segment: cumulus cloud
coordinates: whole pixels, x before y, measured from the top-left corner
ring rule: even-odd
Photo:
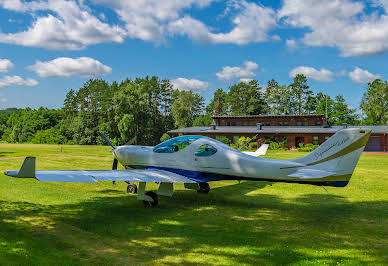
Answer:
[[[248,61],[244,62],[243,66],[236,66],[234,67],[230,66],[226,66],[222,68],[222,70],[217,73],[216,74],[218,78],[219,79],[225,82],[235,79],[239,79],[242,82],[248,82],[256,75],[253,71],[258,69],[258,65],[255,63],[251,61]]]
[[[25,5],[19,0],[0,0],[0,6],[4,8],[5,9],[16,11],[25,11],[26,9]]]
[[[349,72],[349,76],[352,81],[356,83],[367,83],[379,78],[381,78],[381,76],[377,74],[373,74],[366,70],[364,70],[358,67],[357,67],[351,72]]]
[[[107,24],[102,22],[90,13],[88,8],[83,8],[73,1],[53,0],[49,0],[46,2],[25,2],[20,6],[15,4],[12,8],[18,11],[27,11],[33,13],[37,11],[52,11],[44,16],[40,16],[36,15],[34,22],[24,31],[6,34],[0,32],[0,42],[16,44],[25,46],[42,47],[49,49],[55,49],[60,50],[62,49],[75,50],[81,49],[88,45],[106,42],[123,42],[125,34],[124,30],[117,26]],[[9,1],[0,2],[4,8],[11,9],[10,5],[5,5]],[[20,3],[19,0],[14,3]]]
[[[271,39],[276,40],[280,38],[276,35],[269,38],[267,32],[276,26],[276,18],[274,10],[271,8],[265,7],[252,2],[240,1],[238,2],[233,2],[234,9],[238,10],[238,14],[233,18],[232,23],[234,26],[232,30],[226,33],[214,33],[202,22],[187,16],[177,20],[173,21],[169,24],[169,31],[175,34],[186,35],[195,41],[207,43],[232,43],[241,45],[256,42],[262,42]]]
[[[92,77],[105,75],[111,73],[112,69],[111,68],[92,58],[86,57],[81,57],[76,59],[64,57],[60,57],[53,60],[45,62],[38,61],[33,65],[32,65],[27,68],[35,72],[41,77],[69,77],[75,75],[86,77]]]
[[[16,76],[5,76],[1,78],[0,79],[0,88],[3,87],[12,86],[10,85],[28,86],[35,86],[39,84],[36,80],[30,78],[26,79],[21,78],[23,77],[18,76],[14,75]]]
[[[2,98],[1,97],[0,102],[5,103],[9,100],[6,98]]]
[[[278,18],[282,19],[287,24],[293,27],[302,28],[306,28],[309,30],[302,39],[303,44],[314,46],[326,46],[339,48],[342,56],[364,56],[382,53],[388,51],[388,5],[386,1],[374,1],[379,3],[384,12],[372,12],[368,14],[365,13],[366,8],[364,4],[360,2],[355,2],[348,0],[336,0],[338,1],[326,0],[317,1],[311,0],[284,0],[282,7],[278,12]]]
[[[296,40],[292,39],[287,39],[286,41],[286,45],[289,49],[293,50],[297,48],[298,48],[298,44],[297,44]]]
[[[294,77],[298,74],[302,74],[309,78],[319,81],[324,82],[329,82],[333,81],[333,76],[336,74],[324,68],[322,68],[318,70],[312,67],[300,66],[291,70],[289,74],[290,77]]]
[[[58,50],[75,50],[82,49],[89,45],[105,42],[123,42],[126,37],[161,43],[165,42],[167,38],[175,35],[186,36],[195,41],[203,43],[230,43],[242,45],[254,42],[261,42],[281,39],[276,35],[271,36],[267,33],[276,26],[276,13],[272,8],[244,0],[237,1],[231,0],[226,1],[226,8],[222,19],[228,19],[232,25],[231,29],[225,32],[211,28],[202,22],[190,16],[192,8],[205,8],[217,0],[186,0],[182,1],[172,0],[133,0],[129,1],[111,0],[91,0],[92,4],[107,7],[114,11],[119,19],[118,25],[112,25],[106,22],[105,15],[95,10],[84,1],[74,1],[54,0],[40,1],[0,0],[0,6],[6,9],[30,14],[34,19],[31,25],[23,31],[14,33],[0,33],[0,42]]]
[[[0,59],[0,73],[4,73],[9,71],[9,70],[13,68],[14,65],[13,64],[10,60],[6,59]]]
[[[195,79],[178,78],[176,79],[171,80],[171,84],[175,87],[174,88],[181,90],[188,90],[196,92],[202,92],[206,91],[209,86],[209,83]]]

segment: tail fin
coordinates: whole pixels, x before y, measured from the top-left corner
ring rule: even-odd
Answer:
[[[305,165],[304,169],[308,169],[322,171],[327,171],[333,174],[323,179],[325,181],[335,181],[334,186],[345,186],[350,179],[372,131],[358,128],[350,128],[339,131],[312,152],[305,156],[291,161],[293,161]]]
[[[269,146],[269,144],[262,144],[255,152],[255,156],[258,156],[265,155]]]
[[[35,161],[36,157],[30,156],[31,157],[26,157],[19,171],[15,170],[8,170],[4,172],[4,174],[9,176],[23,178],[35,178]]]

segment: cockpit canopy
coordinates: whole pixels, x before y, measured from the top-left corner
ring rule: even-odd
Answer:
[[[202,136],[195,136],[185,135],[187,136],[182,136],[170,139],[161,143],[158,145],[154,147],[153,151],[157,153],[173,153],[183,149],[188,146],[192,143],[200,138],[204,137]]]

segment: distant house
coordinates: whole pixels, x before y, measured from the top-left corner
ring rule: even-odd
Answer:
[[[284,142],[287,148],[298,147],[299,143],[305,143],[321,144],[337,131],[345,126],[334,126],[330,127],[324,115],[314,114],[307,115],[267,115],[233,116],[213,116],[213,126],[209,127],[192,127],[173,130],[168,132],[173,135],[202,135],[217,139],[226,137],[235,144],[240,136],[251,137],[257,136],[256,140],[264,139],[269,141]],[[372,134],[365,148],[365,151],[388,151],[388,126],[358,126],[363,128],[372,130]],[[348,126],[351,127],[359,127],[357,126]]]

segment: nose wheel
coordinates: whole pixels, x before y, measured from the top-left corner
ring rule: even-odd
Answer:
[[[132,183],[129,183],[127,187],[127,193],[132,194],[136,194],[137,192],[137,185]]]

